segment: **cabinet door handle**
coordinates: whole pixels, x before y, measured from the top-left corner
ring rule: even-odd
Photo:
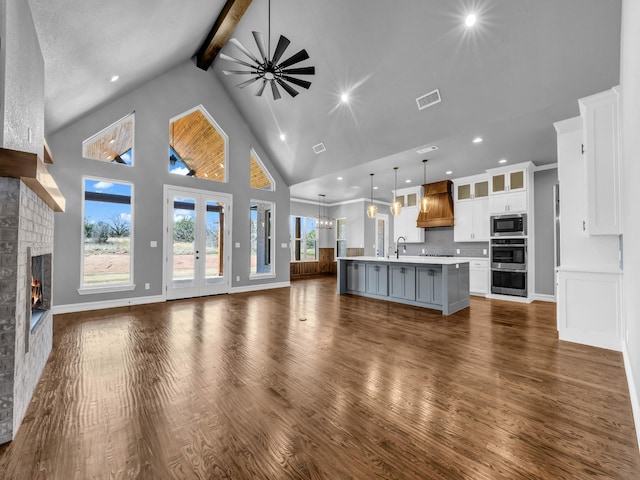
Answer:
[[[582,228],[583,226],[583,231],[586,231],[586,221],[583,220],[582,225],[583,223]]]

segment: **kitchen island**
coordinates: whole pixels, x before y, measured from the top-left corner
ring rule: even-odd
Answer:
[[[341,257],[337,258],[338,266],[337,294],[352,294],[417,306],[441,310],[445,316],[469,307],[469,262],[455,257],[415,257],[401,256],[400,258],[362,257]]]

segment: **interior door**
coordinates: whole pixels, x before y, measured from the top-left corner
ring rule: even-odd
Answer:
[[[166,202],[165,239],[166,253],[165,257],[166,263],[165,274],[167,299],[174,299],[226,293],[230,290],[230,258],[228,246],[230,241],[231,196],[212,192],[168,187],[165,192]]]

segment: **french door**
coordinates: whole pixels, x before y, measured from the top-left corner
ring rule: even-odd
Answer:
[[[165,265],[166,299],[185,298],[215,294],[228,293],[230,288],[231,271],[230,258],[231,206],[232,196],[206,191],[165,186]]]

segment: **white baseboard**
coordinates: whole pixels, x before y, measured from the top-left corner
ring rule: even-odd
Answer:
[[[540,301],[556,303],[556,299],[555,295],[541,294],[536,293],[532,295],[532,300],[536,301]]]
[[[623,344],[622,350],[625,370],[629,391],[632,408],[632,411],[637,439],[637,443],[640,451],[640,403],[639,392],[636,387],[626,344]]]
[[[153,296],[149,296],[102,301],[78,303],[79,304],[55,305],[52,308],[53,314],[71,313],[96,310],[112,308],[135,305],[164,302],[165,300],[164,296],[160,295]]]
[[[256,285],[252,285],[236,287],[232,287],[229,293],[233,294],[238,293],[242,293],[263,290],[290,287],[290,282],[280,282],[278,283],[272,283]]]

